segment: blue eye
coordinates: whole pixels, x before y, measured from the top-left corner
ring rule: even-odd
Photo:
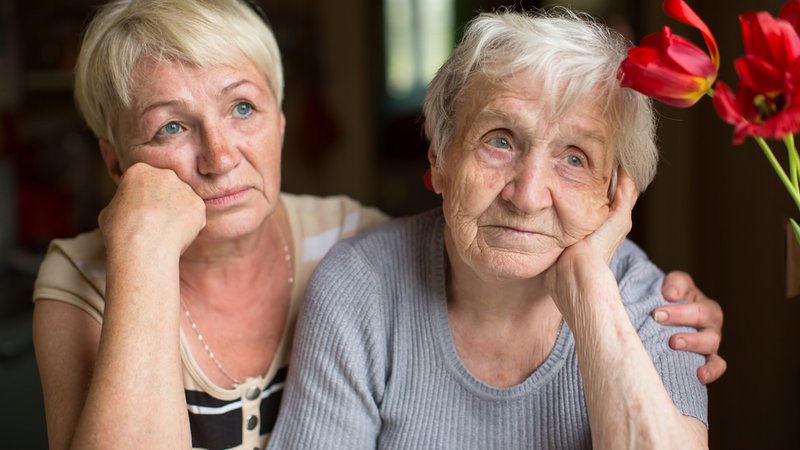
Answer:
[[[581,159],[578,156],[574,155],[571,155],[567,156],[566,160],[568,164],[574,167],[583,167],[583,163]]]
[[[235,106],[234,111],[236,116],[243,117],[247,117],[252,113],[253,109],[252,105],[246,102],[240,102]]]
[[[173,136],[177,135],[184,130],[184,127],[177,122],[171,121],[162,127],[158,130],[158,134],[162,135]]]
[[[510,149],[510,144],[509,140],[504,137],[495,137],[490,139],[488,143],[493,146],[498,148],[505,149]]]

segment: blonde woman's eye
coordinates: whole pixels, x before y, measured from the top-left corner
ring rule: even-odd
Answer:
[[[574,155],[571,155],[567,156],[566,160],[568,164],[574,167],[582,167],[583,165],[583,161],[578,156]]]
[[[158,132],[159,135],[174,136],[185,130],[183,126],[177,122],[171,121],[160,128]]]
[[[235,106],[234,110],[236,115],[240,117],[247,117],[252,113],[253,109],[252,105],[246,102],[240,102]]]
[[[494,147],[502,149],[510,149],[510,144],[509,140],[503,137],[495,137],[490,139],[489,144],[493,146]]]

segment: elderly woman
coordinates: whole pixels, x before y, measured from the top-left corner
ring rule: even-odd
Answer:
[[[97,138],[109,173],[118,184],[116,195],[100,217],[100,230],[52,243],[35,286],[34,340],[44,393],[49,442],[52,449],[79,448],[233,448],[264,448],[277,416],[298,307],[311,271],[334,242],[384,220],[385,216],[344,197],[318,198],[280,193],[280,164],[284,125],[282,107],[283,78],[279,52],[272,32],[251,5],[240,0],[119,0],[100,8],[86,30],[77,65],[75,85],[77,104]],[[688,344],[686,348],[710,355],[706,380],[714,380],[725,368],[716,353],[722,318],[717,304],[705,298],[685,275],[677,275],[664,289],[675,289],[674,297],[698,297],[699,310],[681,304],[659,309],[676,320],[701,327],[703,332],[675,335]]]
[[[653,113],[648,98],[619,86],[615,71],[626,53],[625,41],[604,26],[566,11],[533,16],[515,13],[483,14],[469,24],[463,40],[432,82],[424,105],[433,185],[443,199],[442,209],[396,221],[336,245],[320,264],[310,282],[299,322],[282,410],[271,443],[276,448],[440,448],[444,449],[583,448],[698,448],[707,446],[705,387],[694,376],[703,356],[671,350],[665,343],[672,330],[655,322],[648,313],[665,302],[659,291],[663,275],[626,236],[635,199],[654,177],[657,159]]]

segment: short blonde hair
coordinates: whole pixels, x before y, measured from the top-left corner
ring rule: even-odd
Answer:
[[[152,58],[159,61],[178,61],[200,67],[235,64],[242,54],[253,62],[262,72],[278,104],[283,102],[283,72],[280,54],[275,37],[269,27],[254,9],[243,0],[114,0],[100,8],[85,30],[75,69],[74,95],[77,106],[89,127],[97,137],[114,143],[114,131],[121,109],[131,106],[132,72],[141,58]]]
[[[472,79],[477,75],[492,81],[526,70],[531,70],[542,82],[542,89],[554,96],[556,116],[565,112],[582,100],[590,98],[601,102],[609,128],[613,133],[612,147],[617,163],[627,171],[640,191],[644,191],[655,175],[658,159],[655,113],[650,98],[629,89],[622,88],[617,78],[618,66],[626,56],[629,44],[621,35],[586,15],[573,12],[564,7],[535,12],[521,13],[506,10],[478,15],[467,25],[463,39],[437,73],[430,85],[424,102],[425,132],[437,157],[437,165],[445,160],[444,150],[451,144],[455,127],[456,111]]]

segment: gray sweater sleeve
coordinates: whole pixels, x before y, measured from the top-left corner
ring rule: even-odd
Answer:
[[[375,275],[349,244],[339,244],[328,254],[312,277],[307,288],[306,301],[300,314],[286,387],[277,424],[271,438],[269,448],[284,449],[367,449],[375,448],[381,425],[379,406],[385,385],[386,357],[384,327],[374,325],[384,320],[379,301],[373,301],[379,294],[379,284],[373,281]]]

